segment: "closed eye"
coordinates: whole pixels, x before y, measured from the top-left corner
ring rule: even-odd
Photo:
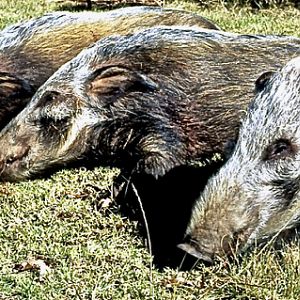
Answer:
[[[30,121],[34,129],[39,131],[41,137],[45,138],[44,139],[53,141],[53,139],[60,139],[64,137],[68,131],[69,126],[71,122],[72,116],[71,116],[67,114],[60,114],[56,116],[51,114],[51,113],[46,114],[45,111],[37,111],[37,113],[33,115]]]
[[[57,118],[50,117],[48,116],[43,116],[45,117],[41,117],[38,121],[40,126],[44,128],[49,128],[51,127],[56,128],[60,128],[67,125],[69,120],[69,118],[68,116]]]
[[[61,96],[59,92],[55,91],[47,91],[42,97],[38,102],[35,107],[36,109],[38,108],[42,108],[46,106],[46,105],[50,105],[56,102]]]
[[[287,157],[291,157],[295,155],[297,151],[297,147],[290,140],[286,139],[278,139],[278,140],[271,144],[267,147],[263,156],[263,160],[266,161],[282,159]]]

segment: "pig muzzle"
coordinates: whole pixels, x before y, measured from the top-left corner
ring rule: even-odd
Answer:
[[[26,157],[30,149],[30,146],[26,145],[21,145],[23,146],[18,146],[12,147],[11,151],[9,151],[10,153],[6,156],[0,154],[0,178],[7,173],[11,173],[13,170],[18,168],[23,158]]]

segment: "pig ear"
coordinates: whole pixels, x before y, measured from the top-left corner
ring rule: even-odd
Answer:
[[[255,91],[256,93],[260,92],[265,88],[268,83],[270,79],[275,73],[274,71],[269,71],[260,75],[258,79],[256,80],[255,85]]]
[[[111,95],[115,93],[122,93],[130,91],[152,91],[157,89],[158,85],[152,80],[147,76],[136,71],[133,71],[127,68],[122,67],[118,66],[110,66],[101,68],[94,72],[90,79],[89,90],[88,92],[97,95]]]
[[[0,72],[0,98],[7,99],[14,98],[18,97],[19,99],[31,97],[34,93],[34,88],[27,81],[7,72]]]

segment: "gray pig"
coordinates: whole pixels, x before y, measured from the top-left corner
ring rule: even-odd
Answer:
[[[0,138],[0,176],[3,181],[16,181],[36,177],[51,169],[66,167],[72,163],[100,165],[109,164],[130,172],[143,172],[156,176],[163,175],[174,167],[183,165],[212,156],[216,152],[222,152],[225,143],[230,137],[235,137],[243,111],[253,95],[253,84],[260,73],[267,68],[275,69],[300,52],[300,39],[289,37],[240,35],[225,32],[184,27],[157,27],[144,30],[124,37],[116,36],[103,39],[60,68],[37,92],[31,102],[2,132]]]
[[[95,42],[100,38],[113,34],[125,34],[137,31],[141,29],[157,25],[185,25],[215,29],[219,28],[208,20],[196,14],[178,10],[142,6],[138,7],[124,8],[102,13],[90,12],[75,13],[65,12],[58,12],[47,14],[41,17],[5,28],[0,34],[0,130],[19,112],[23,109],[38,88],[62,65],[74,57],[84,48]]]
[[[269,239],[299,225],[300,217],[300,200],[299,196],[300,176],[300,57],[292,60],[278,72],[268,72],[262,75],[256,82],[256,90],[257,94],[249,109],[241,128],[234,152],[226,164],[220,169],[219,173],[209,180],[203,194],[197,201],[187,230],[186,243],[179,245],[180,248],[201,259],[211,261],[217,256],[229,255],[242,252],[252,245]]]

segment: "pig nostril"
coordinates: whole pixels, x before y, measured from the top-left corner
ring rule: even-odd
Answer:
[[[18,154],[12,155],[10,156],[4,161],[6,165],[10,165],[19,160],[20,160],[28,154],[30,147],[26,147],[21,149],[23,150]]]
[[[6,164],[11,164],[18,159],[15,157],[9,157],[8,159],[7,157]]]

